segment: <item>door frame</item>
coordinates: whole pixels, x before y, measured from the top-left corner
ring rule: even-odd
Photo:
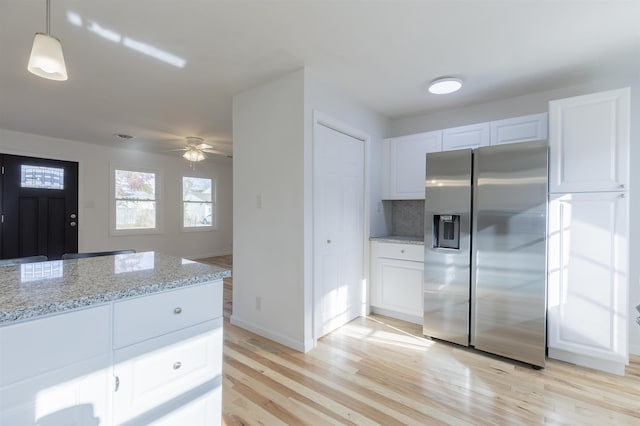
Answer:
[[[365,302],[361,309],[361,315],[367,315],[370,309],[369,298],[369,285],[370,281],[369,266],[369,252],[370,192],[370,168],[371,136],[367,133],[344,122],[314,109],[312,113],[313,118],[311,152],[311,183],[312,189],[310,230],[312,237],[309,242],[311,257],[310,261],[311,281],[310,297],[305,297],[305,304],[311,311],[311,318],[307,317],[310,322],[310,334],[306,334],[312,336],[311,342],[305,338],[305,352],[315,347],[320,336],[317,335],[317,324],[319,312],[318,306],[319,300],[318,287],[315,282],[315,269],[316,265],[315,250],[315,199],[316,195],[315,174],[315,156],[318,126],[323,126],[363,142],[364,169],[363,174],[364,183],[363,188],[363,254],[362,271],[365,282],[364,296]],[[308,313],[309,309],[305,309]]]

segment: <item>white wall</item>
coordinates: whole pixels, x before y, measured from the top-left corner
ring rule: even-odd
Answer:
[[[640,217],[640,193],[635,186],[640,187],[640,168],[633,165],[640,164],[640,120],[636,119],[640,114],[640,76],[629,75],[625,69],[618,74],[606,74],[593,77],[590,81],[574,86],[553,90],[452,110],[443,111],[427,115],[412,117],[393,121],[390,136],[396,136],[512,117],[548,111],[548,101],[574,96],[630,86],[632,91],[631,116],[630,189],[630,231],[629,235],[630,247],[629,255],[630,265],[629,275],[630,279],[629,297],[630,301],[629,314],[629,341],[631,353],[640,355],[640,327],[635,322],[635,317],[640,315],[634,308],[640,303],[640,264],[635,260],[640,259],[640,222],[633,219]]]
[[[309,350],[313,345],[312,326],[312,164],[313,110],[372,135],[372,151],[379,150],[380,138],[387,129],[385,120],[333,89],[307,69],[301,69],[277,80],[239,94],[233,100],[234,170],[234,264],[233,323],[301,351]],[[371,154],[375,161],[380,162],[380,153]],[[372,227],[379,226],[379,220],[372,218]],[[260,195],[263,207],[258,207],[257,199]]]
[[[86,252],[132,248],[142,252],[152,250],[183,257],[198,258],[232,253],[232,166],[226,162],[217,163],[209,162],[197,164],[195,171],[191,170],[187,161],[181,158],[139,152],[131,150],[106,147],[98,145],[16,132],[0,129],[0,153],[19,155],[79,162],[79,252]],[[162,233],[151,235],[123,236],[111,236],[109,223],[110,213],[110,167],[112,163],[121,166],[140,167],[159,170],[163,178],[162,185],[163,189],[161,213],[163,217],[164,229]],[[217,199],[218,229],[213,231],[193,232],[183,232],[181,228],[182,194],[182,176],[210,177],[217,180]]]
[[[233,99],[234,168],[233,172],[234,232],[234,282],[232,323],[299,350],[304,349],[304,183],[304,74],[302,70],[237,95]],[[260,196],[261,208],[257,205]]]

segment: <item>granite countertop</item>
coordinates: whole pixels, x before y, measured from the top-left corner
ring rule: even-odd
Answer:
[[[423,237],[396,236],[383,236],[381,237],[370,237],[370,241],[386,242],[393,243],[415,244],[416,245],[424,245],[424,241]]]
[[[68,260],[52,261],[0,267],[0,325],[54,313],[59,313],[112,301],[206,282],[232,276],[230,270],[215,266],[196,262],[155,252],[143,252],[139,253]]]

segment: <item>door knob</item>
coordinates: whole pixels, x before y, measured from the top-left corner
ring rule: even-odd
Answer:
[[[77,218],[77,215],[75,213],[71,213],[73,214],[70,214],[70,218],[73,219]]]
[[[331,240],[329,239],[327,239],[327,244],[330,244],[331,242]]]
[[[73,222],[70,222],[70,226],[73,227],[75,227],[77,223],[75,221],[71,221]]]

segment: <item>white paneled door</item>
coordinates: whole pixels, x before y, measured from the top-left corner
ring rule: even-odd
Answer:
[[[314,200],[313,204],[314,248],[315,337],[319,338],[353,319],[361,314],[365,302],[364,276],[364,142],[360,140],[320,124],[316,124],[314,135]]]

